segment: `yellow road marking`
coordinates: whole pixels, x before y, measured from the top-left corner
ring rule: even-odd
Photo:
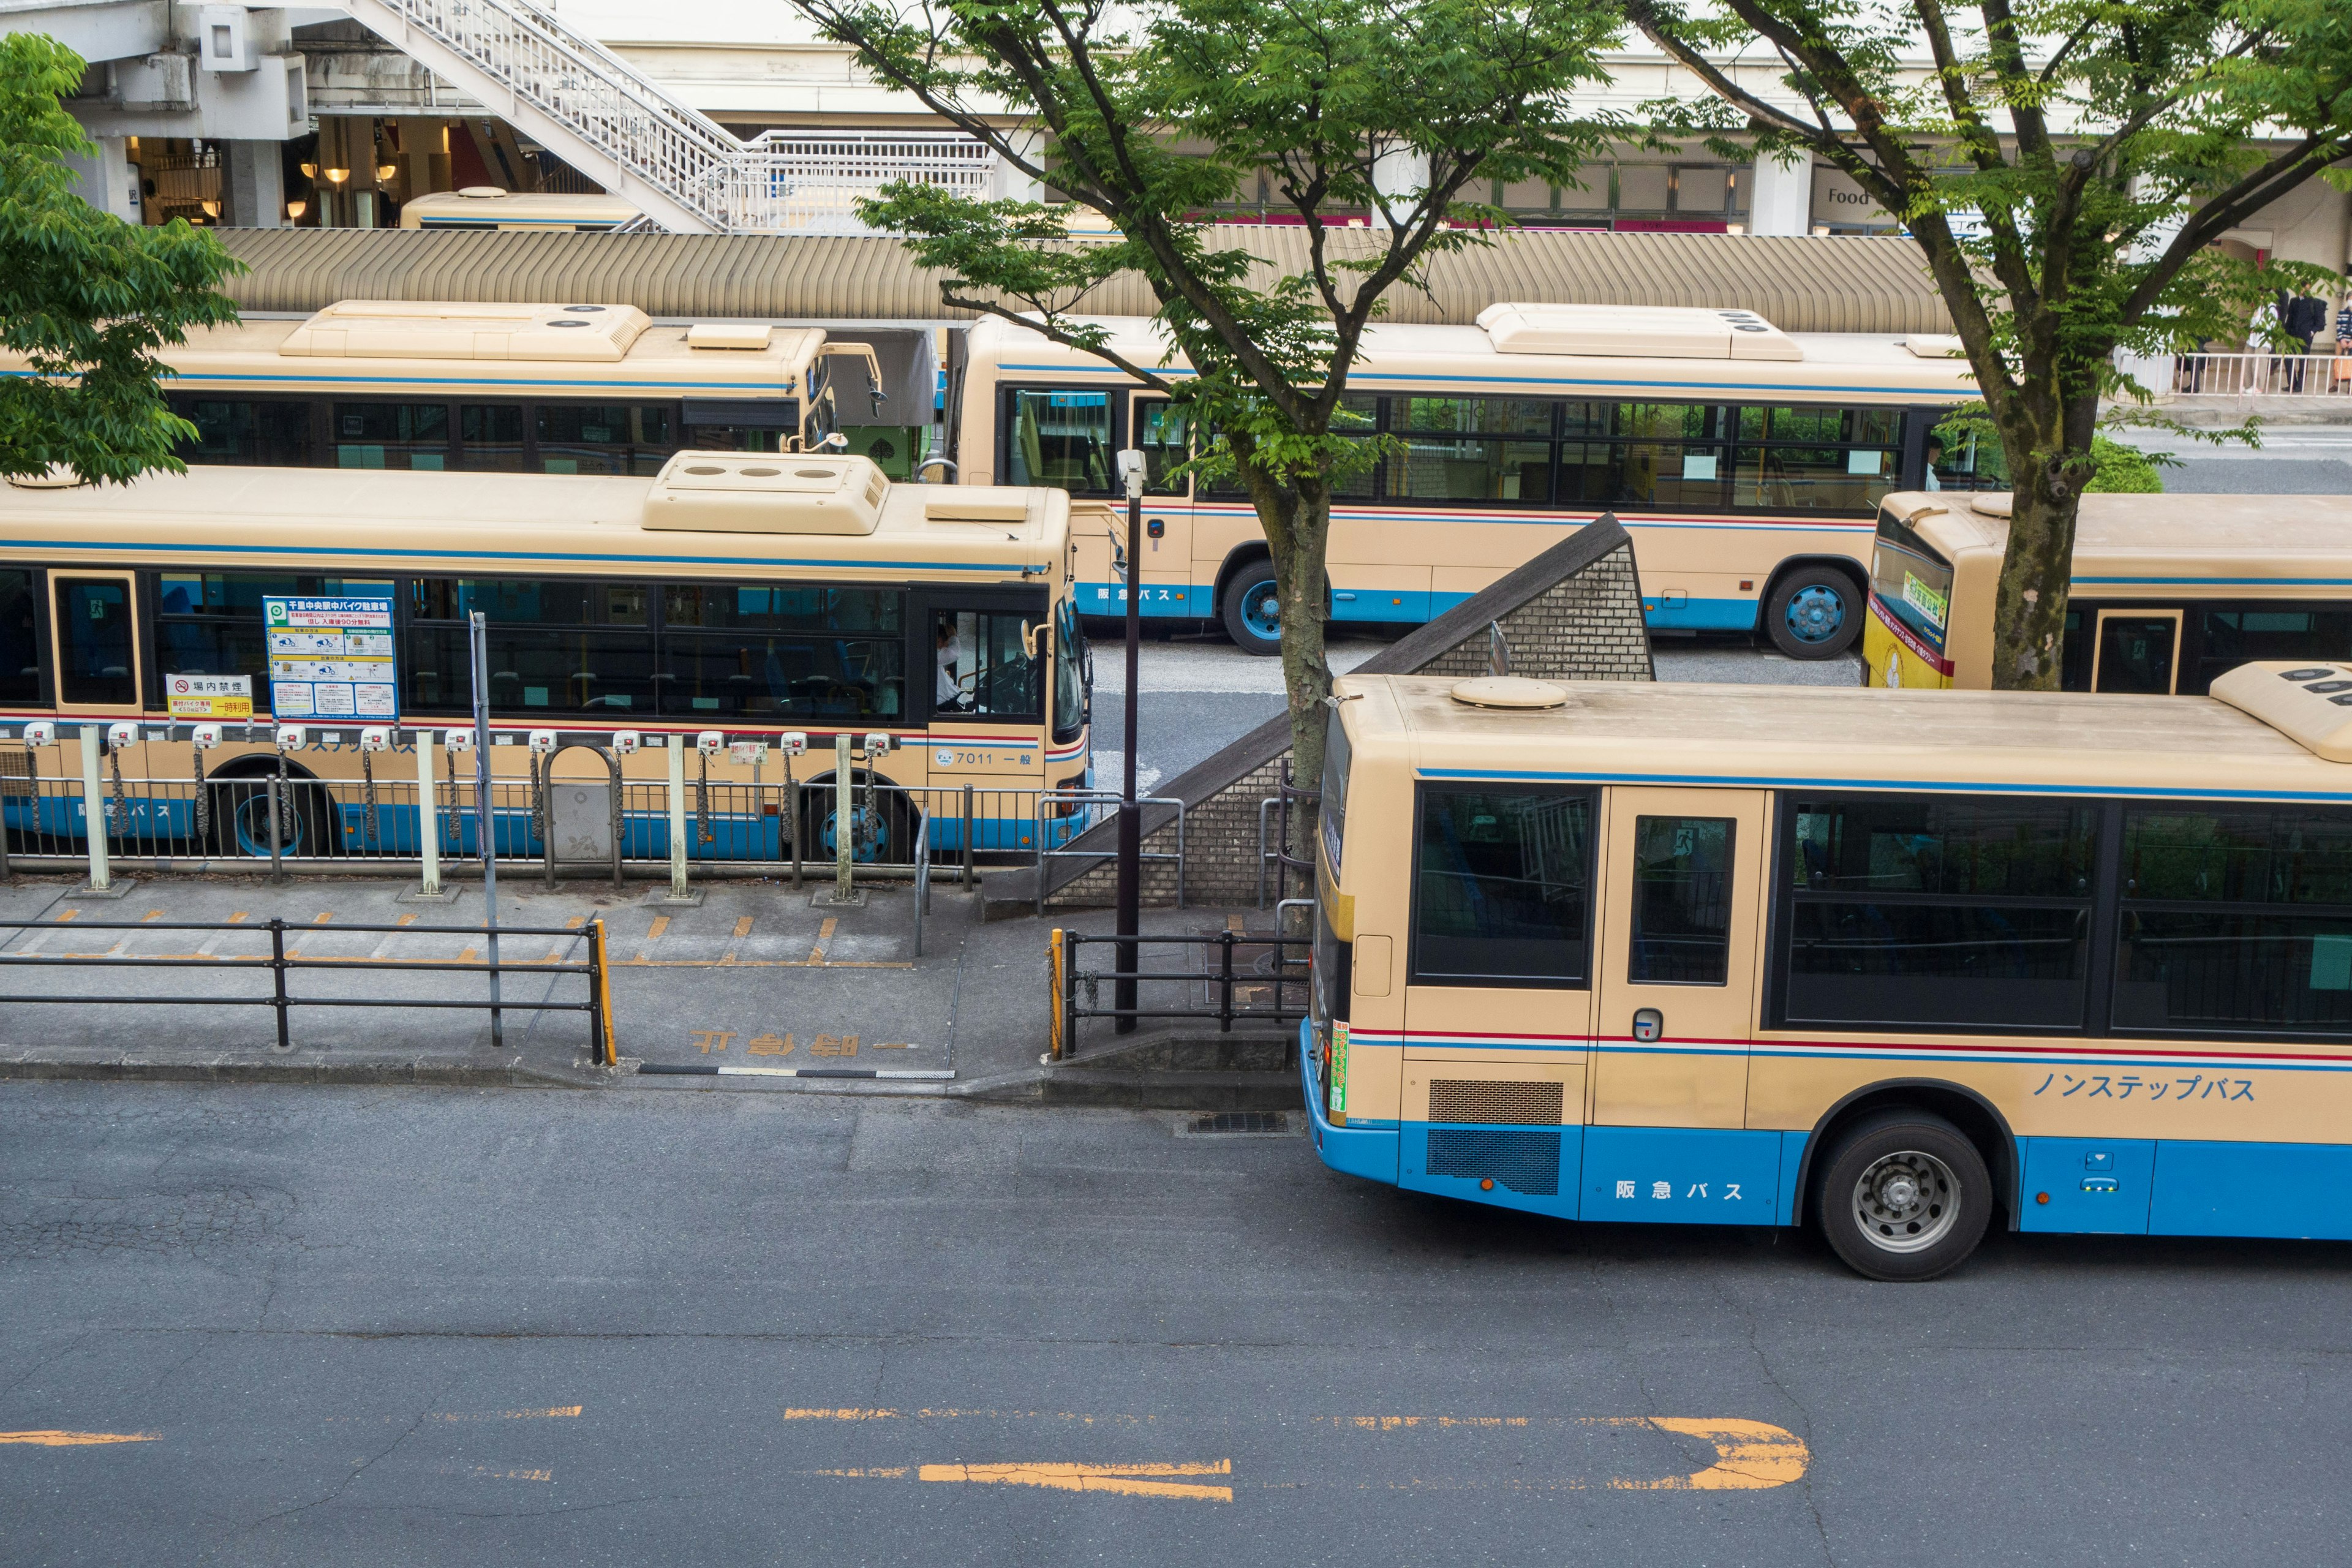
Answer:
[[[846,1468],[818,1470],[805,1473],[816,1476],[852,1479],[905,1479],[909,1473],[909,1467]]]
[[[901,1413],[888,1409],[845,1407],[785,1407],[782,1414],[785,1420],[824,1419],[850,1421],[897,1418]]]
[[[331,912],[321,912],[314,918],[314,924],[323,924],[328,923],[333,919]]]
[[[246,921],[249,917],[248,911],[238,910],[232,913],[228,918],[228,923],[240,923]]]
[[[821,965],[824,961],[828,943],[833,938],[838,924],[837,917],[826,917],[822,923],[817,939],[803,966]]]
[[[468,947],[462,950],[457,962],[463,963],[475,962],[478,958],[478,949]]]
[[[432,1413],[425,1419],[446,1422],[564,1418],[580,1416],[584,1407],[579,1405],[566,1406],[516,1409],[470,1413]]]
[[[584,925],[586,917],[583,916],[575,916],[568,919],[565,922],[565,928],[575,930]]]
[[[754,922],[753,917],[747,915],[739,918],[734,926],[733,938],[740,939],[748,936],[751,931]]]
[[[164,911],[159,909],[147,911],[142,918],[142,921],[151,922],[161,919]]]
[[[416,913],[411,912],[400,916],[395,923],[400,926],[405,927],[414,923],[417,918]]]
[[[63,911],[58,917],[60,922],[71,921],[77,918],[80,912],[79,909],[69,909]]]
[[[1100,1492],[1131,1496],[1233,1501],[1231,1460],[1123,1465],[1090,1465],[1057,1462],[992,1464],[928,1464],[919,1467],[918,1479],[927,1482],[1019,1485],[1082,1492]],[[1178,1481],[1153,1478],[1209,1476],[1228,1477],[1226,1484]]]
[[[908,1411],[883,1408],[845,1407],[784,1407],[783,1417],[788,1420],[824,1419],[851,1421],[909,1418],[927,1420],[967,1418],[1055,1420],[1083,1424],[1150,1425],[1159,1422],[1157,1415],[1116,1414],[1103,1415],[1062,1411],[1007,1410],[993,1408],[925,1408]]]
[[[820,958],[810,960],[746,960],[727,958],[663,961],[652,960],[640,956],[633,959],[610,961],[608,967],[840,967],[876,969],[912,969],[915,963],[908,961],[830,961]]]
[[[1759,1422],[1731,1419],[1650,1417],[1624,1419],[1617,1425],[1645,1424],[1662,1431],[1704,1438],[1716,1446],[1717,1463],[1687,1476],[1654,1480],[1613,1479],[1607,1484],[1613,1489],[1651,1490],[1769,1489],[1803,1479],[1811,1462],[1808,1446],[1787,1429]]]
[[[656,915],[651,923],[647,937],[649,941],[657,940],[663,935],[670,922],[671,916],[664,915]]]
[[[156,1440],[156,1433],[115,1433],[54,1430],[0,1432],[0,1444],[15,1444],[50,1447],[94,1446],[149,1442]]]

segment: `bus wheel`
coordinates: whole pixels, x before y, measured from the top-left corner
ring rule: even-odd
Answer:
[[[886,795],[869,811],[862,784],[854,792],[850,817],[850,857],[854,864],[911,864],[915,850],[912,815],[897,796]],[[836,863],[839,848],[837,801],[830,783],[803,786],[802,824],[803,860],[821,869]]]
[[[269,800],[267,782],[250,777],[208,784],[214,792],[211,808],[214,836],[221,850],[245,857],[266,858],[270,855]],[[322,827],[328,813],[321,810],[323,792],[305,779],[289,778],[279,795],[279,851],[282,856],[315,856],[335,852]]]
[[[1862,630],[1861,597],[1851,578],[1834,567],[1817,565],[1800,568],[1787,574],[1775,588],[1766,606],[1765,626],[1776,648],[1790,658],[1810,660],[1829,659],[1847,650]]]
[[[1261,657],[1279,654],[1281,632],[1278,590],[1271,563],[1260,561],[1244,565],[1228,582],[1221,601],[1221,617],[1232,641],[1244,651]]]
[[[1868,1278],[1893,1282],[1932,1279],[1955,1267],[1973,1252],[1988,1226],[1993,1184],[1975,1145],[1952,1123],[1923,1111],[1891,1110],[1867,1118],[1843,1135],[1822,1168],[1814,1194],[1817,1212],[1831,1246],[1850,1267]]]

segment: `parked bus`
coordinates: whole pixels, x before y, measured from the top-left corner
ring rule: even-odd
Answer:
[[[561,193],[512,193],[497,186],[469,186],[458,190],[417,195],[401,204],[400,226],[408,229],[451,229],[540,232],[610,231],[643,216],[634,204],[612,195]]]
[[[1885,494],[1925,483],[1931,427],[1973,391],[1950,338],[1785,334],[1743,310],[1495,304],[1473,326],[1378,325],[1369,331],[1338,428],[1349,436],[1391,437],[1390,456],[1348,480],[1334,511],[1328,559],[1335,620],[1417,625],[1443,613],[1608,509],[1633,531],[1649,626],[1664,631],[1764,632],[1791,658],[1830,658],[1853,644],[1863,624],[1873,513]],[[1150,476],[1140,589],[1144,615],[1219,622],[1241,647],[1269,654],[1279,645],[1273,574],[1260,524],[1238,482],[1169,478],[1195,445],[1179,412],[1098,359],[1001,321],[979,322],[951,374],[948,421],[965,482],[1056,485],[1076,498],[1081,607],[1091,616],[1124,613],[1112,536],[1124,540],[1114,453],[1133,447],[1148,453]],[[1170,351],[1147,320],[1108,319],[1111,345],[1138,365],[1160,365]],[[1944,466],[1947,483],[1973,482],[1958,447]]]
[[[488,614],[488,698],[500,775],[525,777],[531,730],[606,753],[572,757],[599,781],[617,755],[628,779],[663,780],[669,736],[696,748],[697,789],[732,790],[737,809],[698,809],[693,857],[774,862],[793,858],[780,818],[780,736],[807,735],[803,785],[834,778],[834,738],[847,733],[861,755],[855,780],[929,790],[941,849],[960,848],[962,784],[977,789],[976,849],[1032,849],[1037,790],[1084,784],[1087,769],[1086,653],[1070,590],[1067,499],[1056,490],[891,484],[864,458],[685,452],[650,479],[211,468],[113,487],[0,488],[0,780],[13,833],[78,837],[79,801],[34,785],[78,772],[77,761],[25,743],[29,725],[105,733],[108,772],[159,784],[155,801],[124,803],[114,834],[164,845],[152,853],[265,855],[269,818],[251,784],[279,772],[281,725],[304,730],[284,767],[301,806],[282,826],[285,853],[418,852],[414,811],[378,806],[357,744],[365,727],[386,727],[403,746],[471,727],[467,615]],[[285,707],[282,682],[309,653],[275,647],[270,596],[383,601],[393,668],[373,690]],[[905,862],[910,856],[904,796],[855,806],[856,858]],[[200,759],[186,691],[249,700]],[[668,855],[658,788],[623,828],[628,857]],[[833,858],[834,796],[817,792],[800,809],[803,854]],[[525,812],[499,826],[505,853],[539,854],[541,826]],[[194,816],[199,763],[214,798],[204,832]],[[768,795],[742,792],[763,762]]]
[[[1994,1219],[2023,1231],[2352,1238],[2352,664],[2260,662],[2221,676],[2207,699],[1341,677],[1322,790],[1311,1016],[1302,1027],[1302,1081],[1318,1148],[1330,1167],[1416,1190],[1570,1219],[1819,1226],[1845,1262],[1878,1279],[1928,1279],[1965,1259]]]
[[[2247,661],[2352,659],[2352,496],[2096,494],[2081,498],[2060,679],[2063,690],[2202,695],[2218,676]],[[1910,493],[1888,496],[1879,511],[1864,649],[1870,685],[1984,689],[1991,686],[1994,598],[2008,537],[2011,497],[2002,491],[1968,495]]]
[[[679,450],[778,451],[817,448],[841,426],[879,423],[881,367],[868,344],[830,342],[824,330],[730,321],[657,327],[644,311],[625,305],[341,301],[302,321],[256,321],[192,331],[188,343],[165,349],[170,405],[198,432],[178,453],[188,464],[652,476]],[[30,374],[23,357],[0,353],[0,376]]]

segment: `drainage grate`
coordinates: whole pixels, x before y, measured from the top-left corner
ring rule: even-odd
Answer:
[[[1559,1191],[1561,1138],[1558,1131],[1534,1131],[1433,1129],[1427,1133],[1426,1169],[1429,1175],[1493,1180],[1497,1184],[1525,1196],[1556,1196]]]
[[[1286,1135],[1292,1131],[1287,1113],[1247,1111],[1195,1115],[1180,1129],[1187,1136],[1207,1136]]]

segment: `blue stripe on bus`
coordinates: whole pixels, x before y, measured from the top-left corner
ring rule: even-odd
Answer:
[[[443,550],[281,545],[181,544],[144,542],[105,543],[82,541],[8,540],[10,549],[44,548],[71,551],[173,552],[186,553],[283,554],[289,552],[364,558],[385,558],[608,562],[635,563],[804,567],[872,571],[944,571],[1029,575],[1017,563],[1002,565],[929,562],[879,561],[871,564],[824,558],[610,554],[549,552]]]
[[[2352,791],[2266,791],[2218,788],[2106,785],[2029,784],[1991,782],[1959,783],[1898,779],[1853,779],[1730,774],[1545,772],[1517,770],[1417,768],[1416,777],[1450,780],[1480,780],[1781,788],[1895,790],[1953,794],[2005,793],[2092,798],[2214,799],[2342,803],[2352,797]]]
[[[1359,372],[1350,373],[1350,384],[1362,389],[1391,391],[1426,384],[1490,384],[1528,387],[1631,387],[1695,389],[1714,392],[1734,401],[1743,393],[1782,392],[1827,395],[1843,394],[1891,398],[1914,396],[1954,401],[1969,395],[1950,385],[1922,387],[1734,382],[1724,380],[1652,380],[1618,377],[1454,375]],[[999,372],[1052,375],[1103,375],[1125,377],[1127,373],[1108,365],[1022,363],[1000,362]],[[1154,374],[1173,379],[1196,375],[1190,367],[1155,367]]]
[[[2078,576],[2072,579],[2076,587],[2088,584],[2172,586],[2292,586],[2338,587],[2352,586],[2352,578],[2178,576]]]
[[[230,387],[247,384],[320,384],[338,387],[359,387],[378,385],[456,386],[482,388],[488,395],[501,388],[541,387],[618,393],[671,391],[702,391],[728,393],[743,401],[798,401],[798,394],[780,395],[762,386],[727,382],[657,381],[598,382],[578,379],[393,376],[383,375],[344,376],[310,373],[287,374],[170,373],[173,384]],[[0,371],[0,377],[30,378],[32,372]]]

